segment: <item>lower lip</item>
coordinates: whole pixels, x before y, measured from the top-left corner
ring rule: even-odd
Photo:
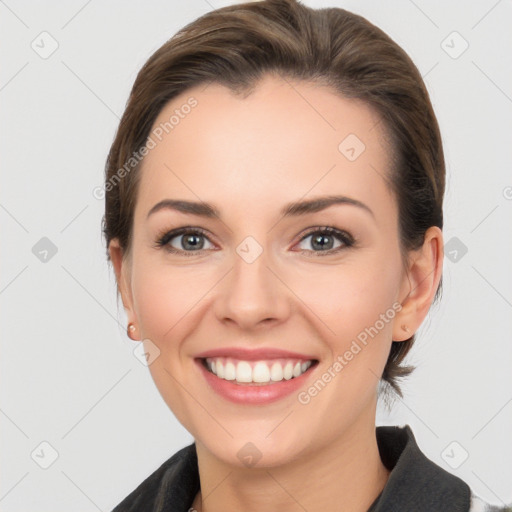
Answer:
[[[235,381],[230,381],[219,378],[214,374],[206,369],[201,359],[195,359],[198,365],[207,382],[211,387],[215,391],[224,398],[232,402],[240,404],[268,404],[279,400],[295,392],[304,384],[311,374],[317,363],[313,364],[306,372],[289,380],[284,380],[267,384],[259,384],[255,385],[245,384],[236,384]]]

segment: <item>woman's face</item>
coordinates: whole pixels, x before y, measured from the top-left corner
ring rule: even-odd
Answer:
[[[390,172],[389,153],[377,115],[364,103],[343,99],[323,86],[266,76],[253,93],[242,99],[219,84],[192,88],[169,103],[157,118],[153,130],[175,116],[165,131],[160,130],[143,162],[134,218],[131,256],[123,262],[123,300],[152,361],[149,369],[164,400],[196,441],[225,464],[247,465],[246,455],[260,456],[267,466],[282,464],[330,446],[344,435],[355,436],[374,428],[377,388],[394,336],[400,327],[397,312],[409,288],[399,251],[397,204],[383,176]],[[222,362],[225,378],[238,369],[237,378],[277,379],[266,384],[237,383],[207,371],[200,356],[216,349],[216,371]],[[207,213],[206,203],[217,211],[219,216],[180,211],[161,201],[179,201],[196,203]],[[323,208],[288,207],[327,197],[342,196],[348,199]],[[290,378],[290,369],[305,368],[309,359],[313,363],[302,376]],[[185,227],[186,234],[164,235]]]

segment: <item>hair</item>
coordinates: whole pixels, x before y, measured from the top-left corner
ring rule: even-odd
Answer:
[[[422,247],[426,230],[432,226],[443,227],[443,200],[445,184],[445,164],[439,127],[421,74],[405,51],[380,29],[362,17],[340,8],[312,9],[295,0],[266,0],[237,4],[211,11],[182,28],[149,58],[137,75],[107,159],[105,178],[105,214],[102,227],[108,249],[111,239],[117,238],[125,257],[129,254],[141,159],[133,157],[143,151],[156,118],[168,102],[191,87],[201,84],[216,83],[226,86],[235,94],[250,93],[264,74],[275,73],[282,77],[326,84],[342,97],[363,101],[378,113],[389,141],[393,162],[387,178],[398,204],[399,241],[402,260],[407,261],[409,251]],[[393,341],[381,379],[399,395],[403,397],[398,380],[412,373],[415,367],[401,364],[414,343],[415,335],[401,342]],[[434,302],[440,297],[442,279],[435,293]]]

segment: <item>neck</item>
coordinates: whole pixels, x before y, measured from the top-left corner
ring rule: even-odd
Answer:
[[[279,512],[285,511],[332,512],[342,510],[348,512],[366,512],[382,490],[388,480],[389,472],[380,459],[376,437],[375,422],[375,410],[373,408],[372,421],[368,421],[368,415],[360,418],[336,438],[322,447],[280,466],[265,468],[241,468],[228,465],[214,457],[202,444],[196,442],[201,488],[192,506],[197,512],[224,512],[234,510],[243,510],[249,512]]]

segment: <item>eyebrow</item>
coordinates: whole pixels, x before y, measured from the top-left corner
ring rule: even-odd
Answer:
[[[301,216],[322,211],[334,205],[348,205],[355,206],[367,212],[375,219],[375,216],[372,210],[365,204],[358,200],[346,196],[338,195],[330,195],[316,198],[309,200],[303,200],[286,204],[280,213],[282,217],[290,217]],[[166,209],[174,210],[182,213],[195,215],[207,218],[221,218],[220,211],[214,205],[204,202],[199,202],[184,200],[168,199],[164,199],[153,206],[147,215],[147,219],[153,214],[161,210]]]

